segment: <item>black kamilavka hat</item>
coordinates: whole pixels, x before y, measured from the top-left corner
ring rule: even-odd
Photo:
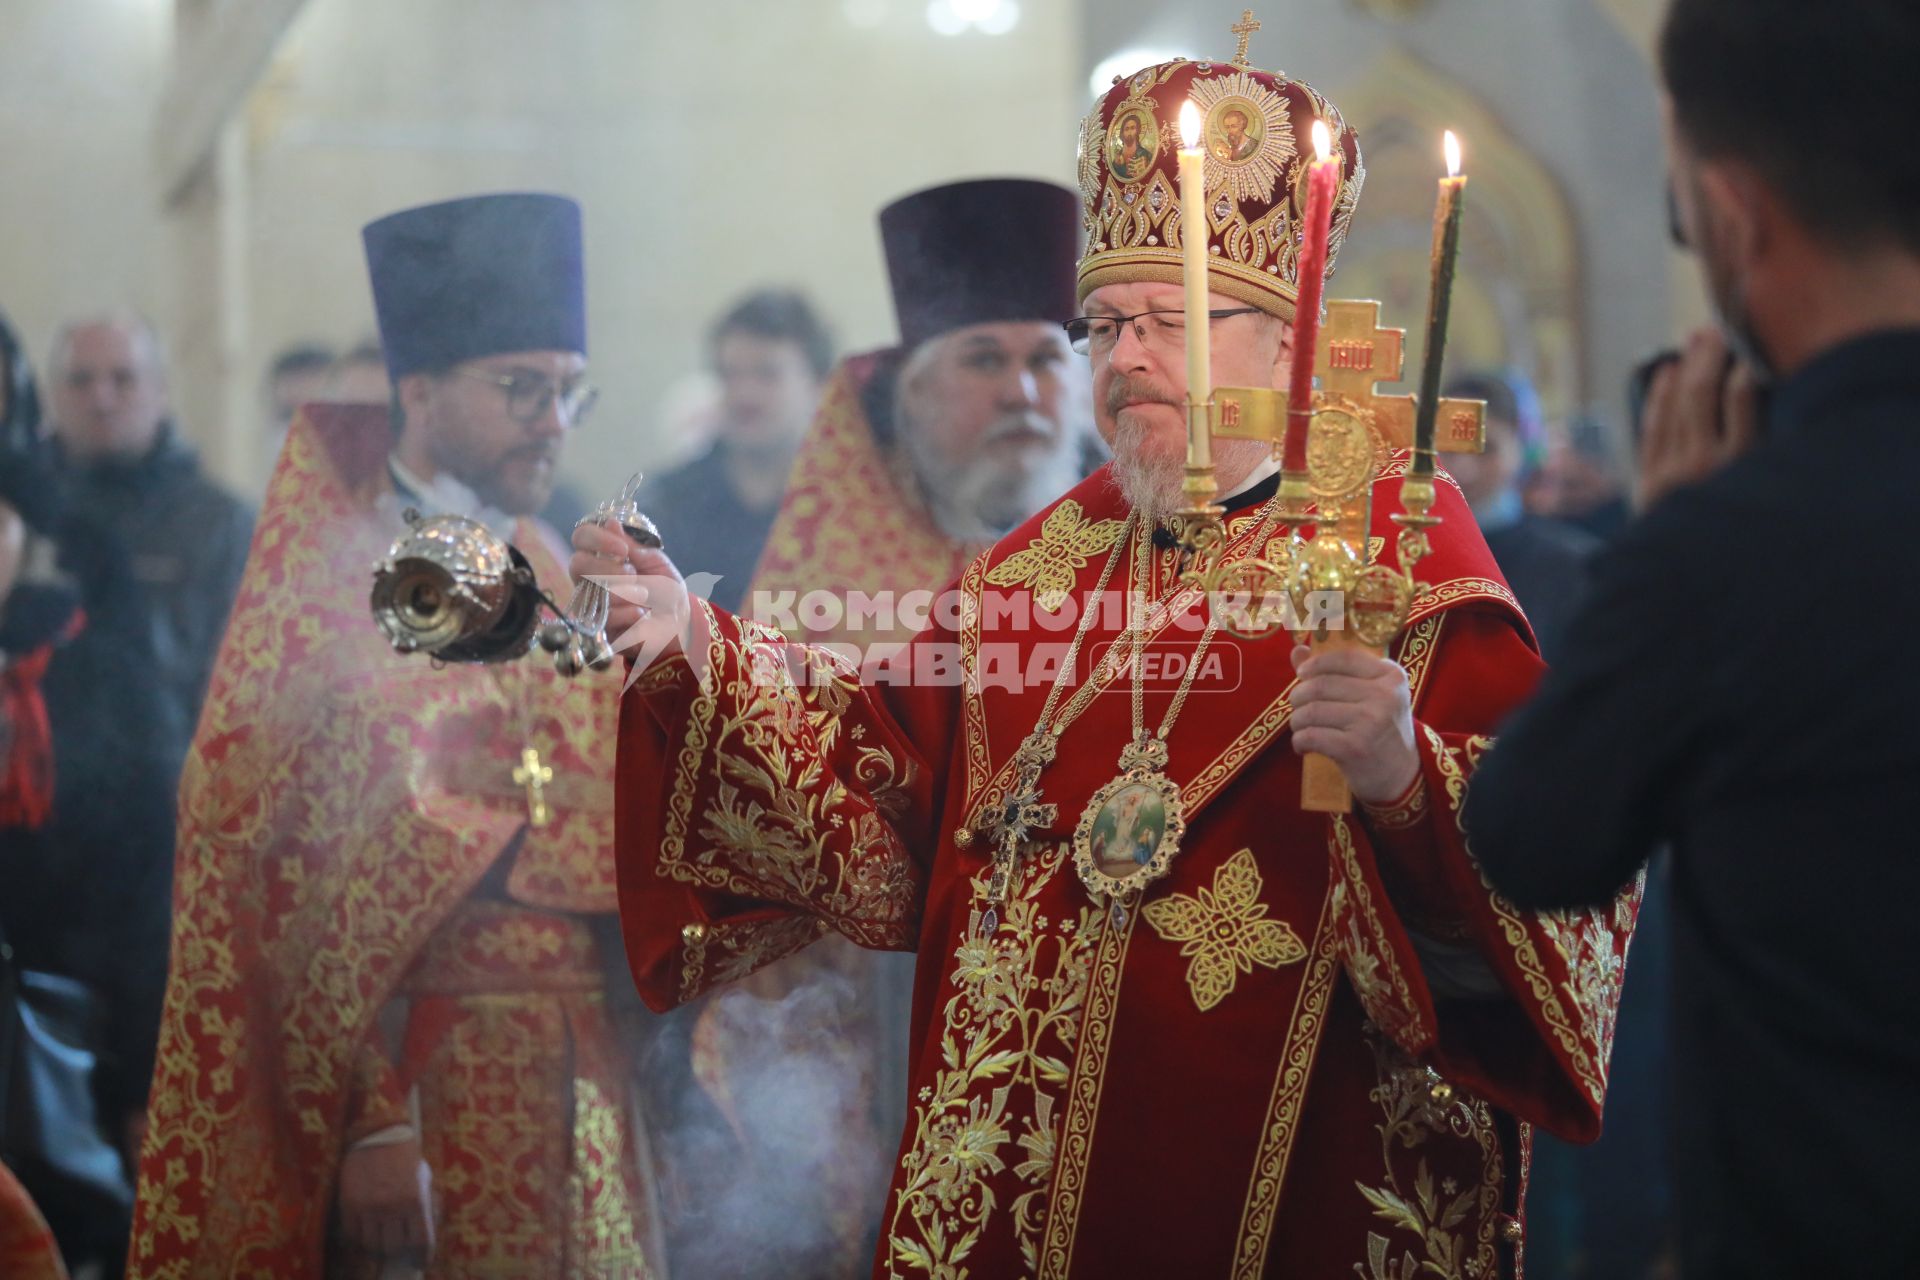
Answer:
[[[934,187],[896,200],[881,211],[879,221],[903,348],[911,348],[942,333],[968,325],[1009,320],[1065,321],[1076,314],[1076,263],[1080,248],[1080,202],[1073,191],[1049,182],[1023,179],[984,179]]]
[[[483,356],[522,351],[586,352],[581,210],[575,201],[559,196],[524,192],[469,197],[400,211],[367,225],[363,237],[383,349],[390,377],[442,369]]]

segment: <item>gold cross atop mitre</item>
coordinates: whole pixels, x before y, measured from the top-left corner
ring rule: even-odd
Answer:
[[[1261,23],[1254,18],[1252,9],[1244,9],[1240,21],[1229,28],[1230,32],[1238,38],[1238,48],[1232,63],[1243,67],[1248,66],[1248,51],[1252,35],[1261,29]]]

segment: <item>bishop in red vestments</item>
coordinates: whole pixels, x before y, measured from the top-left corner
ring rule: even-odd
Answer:
[[[1077,309],[1074,261],[1080,228],[1078,196],[1054,182],[1003,178],[962,181],[917,191],[889,203],[877,217],[900,334],[898,345],[849,357],[836,370],[790,473],[789,485],[748,593],[746,610],[812,644],[835,644],[856,666],[895,654],[919,628],[913,617],[979,553],[1085,476],[1094,435],[1087,373],[1061,326]],[[912,957],[864,950],[836,937],[761,971],[698,1011],[690,1073],[726,1118],[729,1142],[713,1142],[710,1125],[676,1124],[701,1142],[695,1159],[675,1134],[667,1187],[675,1266],[768,1276],[847,1275],[867,1254],[888,1186],[893,1146],[903,1120]],[[779,1208],[783,1253],[728,1224],[729,1204],[746,1193]],[[769,1071],[793,1074],[797,1057],[834,1088],[815,1090],[822,1103],[799,1116],[764,1080]]]
[[[1343,162],[1334,244],[1349,224],[1363,175],[1355,134],[1310,86],[1235,63],[1163,62],[1114,85],[1084,124],[1080,165],[1089,236],[1078,279],[1097,410],[1116,460],[972,562],[900,667],[867,680],[774,630],[695,603],[678,651],[645,665],[623,707],[616,797],[622,916],[636,981],[656,1005],[687,999],[834,932],[869,947],[917,950],[908,1105],[875,1272],[882,1276],[1491,1277],[1519,1272],[1530,1126],[1581,1139],[1595,1135],[1634,899],[1557,916],[1520,912],[1487,887],[1460,828],[1461,805],[1496,724],[1531,688],[1541,668],[1527,624],[1450,483],[1407,627],[1386,658],[1234,640],[1186,585],[1165,517],[1179,503],[1185,427],[1177,189],[1171,145],[1180,104],[1247,111],[1260,141],[1249,157],[1207,160],[1215,383],[1286,386],[1296,291],[1294,205],[1308,125],[1326,120]],[[1273,466],[1264,443],[1215,439],[1231,557],[1264,552],[1273,536]],[[576,574],[625,558],[647,582],[652,615],[623,614],[648,644],[673,644],[680,596],[666,558],[589,530],[576,536]],[[1334,757],[1360,803],[1353,814],[1308,814],[1299,805],[1304,752]],[[1163,143],[1144,174],[1112,162],[1119,123],[1147,115]],[[1374,539],[1392,549],[1397,485],[1373,490]],[[1102,878],[1143,865],[1164,875],[1116,898]],[[1383,480],[1403,473],[1407,454],[1384,449]]]

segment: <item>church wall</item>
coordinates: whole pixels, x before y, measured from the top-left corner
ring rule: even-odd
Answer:
[[[166,71],[171,14],[166,0],[6,0],[0,7],[0,307],[21,331],[38,367],[54,330],[65,316],[128,303],[163,319],[171,304],[168,275],[161,267],[166,231],[151,198],[148,167],[150,115]]]
[[[673,385],[701,365],[705,324],[741,290],[767,283],[797,284],[815,296],[848,349],[889,341],[894,325],[873,217],[885,201],[954,178],[1008,174],[1072,181],[1075,128],[1084,100],[1078,0],[1028,2],[1010,34],[937,36],[919,0],[403,0],[308,0],[241,113],[240,174],[228,174],[221,207],[163,208],[153,179],[153,118],[173,53],[171,0],[7,0],[0,8],[0,303],[21,322],[38,356],[62,314],[128,298],[176,334],[176,391],[187,427],[222,476],[251,485],[264,476],[255,414],[264,364],[286,343],[311,337],[344,347],[373,331],[357,229],[367,220],[411,203],[520,186],[565,191],[585,204],[593,376],[605,393],[592,425],[570,446],[564,472],[597,498],[611,476],[670,455],[659,408]],[[207,320],[239,309],[239,345],[203,340]],[[239,217],[238,245],[183,221]]]
[[[849,348],[890,341],[894,324],[873,217],[894,196],[953,178],[1003,173],[1071,180],[1079,55],[1074,4],[1029,5],[1012,34],[943,38],[930,31],[917,4],[878,5],[879,26],[854,26],[840,0],[674,4],[616,0],[408,0],[312,0],[252,101],[252,294],[262,362],[277,342],[311,332],[345,341],[372,324],[356,228],[371,217],[407,204],[520,185],[572,193],[585,204],[592,376],[604,392],[594,420],[570,446],[564,469],[596,501],[610,478],[672,456],[678,442],[663,438],[662,400],[703,361],[705,325],[742,290],[772,282],[798,285],[815,298]]]

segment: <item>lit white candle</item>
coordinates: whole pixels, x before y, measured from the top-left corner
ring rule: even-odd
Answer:
[[[1207,279],[1208,235],[1206,215],[1202,115],[1191,99],[1181,107],[1179,120],[1183,146],[1178,154],[1185,299],[1189,447],[1188,466],[1194,468],[1210,467],[1210,415],[1206,406],[1211,395],[1209,304]]]

